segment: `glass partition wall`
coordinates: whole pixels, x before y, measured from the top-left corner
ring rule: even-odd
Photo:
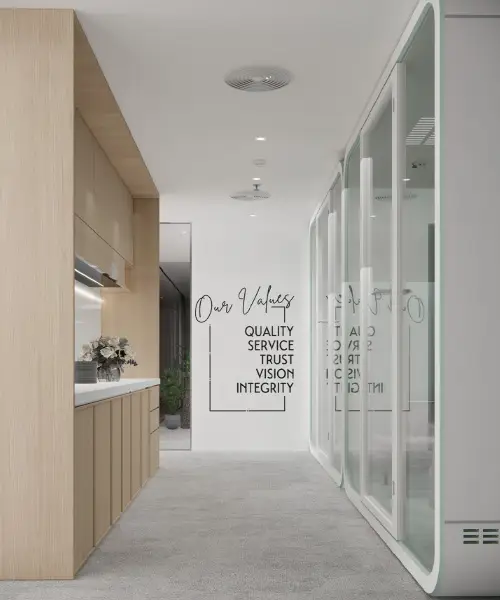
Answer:
[[[435,213],[434,182],[435,159],[434,18],[432,7],[428,7],[386,82],[345,158],[343,181],[337,180],[311,225],[312,318],[313,330],[312,369],[314,390],[311,441],[312,450],[346,488],[351,499],[382,525],[393,540],[405,547],[422,573],[431,571],[434,561],[434,304],[435,269],[434,234]]]
[[[311,226],[310,234],[311,238],[310,252],[311,262],[311,294],[312,360],[311,447],[320,461],[331,468],[332,476],[340,483],[342,468],[343,429],[341,401],[341,376],[340,328],[341,244],[341,179],[339,174],[327,197],[322,204]]]

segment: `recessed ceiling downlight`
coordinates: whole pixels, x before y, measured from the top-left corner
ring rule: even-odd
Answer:
[[[255,66],[250,66],[237,69],[232,71],[226,75],[225,80],[226,84],[233,88],[243,91],[252,92],[263,92],[276,90],[284,87],[290,83],[292,79],[291,73],[285,69],[277,67]]]
[[[231,194],[231,198],[236,200],[245,201],[256,201],[270,198],[271,196],[268,192],[260,190],[259,184],[255,184],[253,190],[247,190],[238,192]]]

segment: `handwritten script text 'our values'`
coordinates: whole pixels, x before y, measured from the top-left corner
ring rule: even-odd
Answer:
[[[274,294],[270,284],[264,291],[260,285],[255,292],[249,292],[246,287],[241,288],[237,295],[242,314],[247,316],[254,308],[261,307],[267,314],[269,307],[280,307],[286,309],[290,308],[294,296],[287,294]],[[229,314],[235,305],[224,300],[217,304],[207,293],[197,300],[195,308],[195,318],[200,323],[204,323],[215,313]]]

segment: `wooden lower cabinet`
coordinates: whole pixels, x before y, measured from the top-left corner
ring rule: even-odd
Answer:
[[[159,427],[157,430],[150,434],[150,477],[154,476],[157,471],[159,467]]]
[[[140,489],[157,470],[159,465],[159,427],[151,433],[151,429],[157,422],[156,394],[157,388],[150,389],[76,408],[74,420],[75,429],[74,444],[75,478],[74,482],[75,504],[74,533],[74,568],[75,574]],[[154,390],[152,402],[151,390]]]
[[[87,406],[75,409],[74,426],[75,430],[74,441],[74,459],[75,463],[74,476],[74,509],[75,513],[74,520],[74,572],[80,568],[92,551],[94,546],[94,494],[93,490],[94,482],[94,451],[93,406]]]
[[[150,412],[149,421],[149,433],[151,433],[155,431],[159,428],[159,410],[158,408]]]
[[[133,499],[141,487],[141,392],[132,393],[131,406],[131,495]]]
[[[111,524],[111,401],[104,401],[96,405],[94,409],[94,546],[98,544],[110,528]]]
[[[131,395],[123,397],[122,404],[122,512],[127,507],[130,502],[132,497],[131,490]]]
[[[155,386],[155,387],[149,389],[147,392],[149,394],[149,398],[150,406],[149,410],[152,411],[159,407],[159,386]]]
[[[141,484],[143,487],[149,478],[149,433],[150,435],[149,426],[150,418],[149,405],[149,394],[148,390],[141,393]]]
[[[111,401],[111,522],[113,523],[120,517],[122,510],[122,398],[118,397]]]

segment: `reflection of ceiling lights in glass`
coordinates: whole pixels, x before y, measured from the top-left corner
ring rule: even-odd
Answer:
[[[421,117],[407,136],[406,141],[406,146],[434,145],[435,141],[435,121],[434,117]]]

